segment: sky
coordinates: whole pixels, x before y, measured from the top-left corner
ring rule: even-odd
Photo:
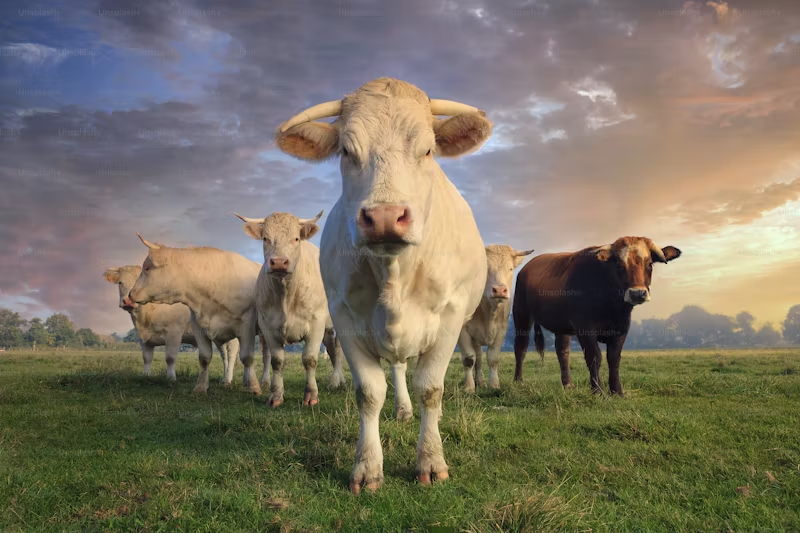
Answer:
[[[671,264],[655,266],[651,301],[635,309],[633,319],[666,317],[691,303],[728,316],[747,309],[760,321],[782,322],[790,306],[800,303],[800,29],[800,4],[794,0],[701,1],[641,0],[476,1],[427,0],[311,2],[300,0],[202,2],[86,0],[32,3],[5,0],[0,8],[0,304],[30,317],[66,311],[77,325],[103,333],[130,330],[130,317],[118,308],[117,289],[101,277],[107,267],[142,263],[147,251],[135,234],[173,246],[210,246],[231,250],[261,263],[261,244],[246,237],[233,211],[252,218],[283,210],[305,218],[332,207],[342,187],[337,162],[305,163],[280,153],[271,139],[276,126],[308,106],[343,97],[371,79],[386,75],[413,83],[433,98],[457,100],[485,110],[495,133],[478,153],[439,163],[471,206],[485,242],[546,253],[609,243],[624,235],[651,237],[659,246],[676,245],[684,254]]]

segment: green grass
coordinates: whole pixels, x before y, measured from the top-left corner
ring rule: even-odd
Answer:
[[[571,361],[577,390],[562,391],[555,354],[547,352],[544,365],[528,354],[523,385],[512,385],[513,357],[505,353],[501,365],[502,392],[465,395],[458,386],[463,374],[456,355],[448,373],[441,430],[452,479],[432,487],[421,487],[414,479],[415,449],[420,419],[404,424],[391,419],[393,398],[391,388],[382,414],[385,484],[376,494],[350,495],[347,487],[358,434],[358,418],[349,374],[347,390],[332,393],[324,390],[330,363],[320,361],[320,406],[302,408],[302,372],[298,355],[289,355],[285,406],[273,411],[240,389],[241,363],[237,363],[235,387],[225,390],[218,386],[222,363],[215,354],[210,391],[204,398],[191,395],[198,366],[193,354],[180,354],[177,386],[169,386],[163,377],[140,377],[141,361],[137,353],[0,353],[0,531],[616,531],[800,531],[800,349],[748,351],[626,352],[621,366],[626,399],[594,397],[588,392],[588,374],[579,353]],[[164,373],[163,357],[156,356],[154,372]]]

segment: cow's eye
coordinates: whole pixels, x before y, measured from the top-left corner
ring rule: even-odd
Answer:
[[[297,243],[300,241],[299,237],[298,237],[294,239],[294,242]]]
[[[432,155],[431,154],[431,150],[429,149],[425,155],[428,156]]]
[[[350,154],[349,153],[347,149],[343,147],[342,150],[342,154],[345,158],[346,157]]]

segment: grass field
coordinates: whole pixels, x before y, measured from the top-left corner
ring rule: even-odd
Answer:
[[[180,354],[177,386],[170,387],[163,377],[142,378],[139,354],[15,352],[0,354],[0,531],[616,531],[800,531],[800,350],[625,352],[621,366],[626,399],[591,396],[583,357],[572,357],[577,390],[562,391],[555,354],[547,351],[544,365],[529,354],[524,385],[512,385],[513,356],[503,354],[500,394],[482,390],[472,397],[460,392],[461,366],[456,355],[448,373],[441,430],[452,479],[429,488],[414,480],[415,448],[420,419],[406,424],[392,420],[392,385],[382,415],[385,484],[379,492],[352,497],[347,488],[358,432],[358,418],[349,372],[347,390],[331,393],[323,389],[331,365],[319,362],[320,405],[303,409],[300,355],[289,355],[285,406],[274,411],[241,390],[242,365],[237,362],[235,387],[225,390],[217,384],[223,365],[216,354],[208,396],[191,396],[197,369],[196,355]],[[156,354],[155,373],[164,372],[163,354]]]

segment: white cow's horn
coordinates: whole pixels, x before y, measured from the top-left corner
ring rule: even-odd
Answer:
[[[237,213],[232,213],[241,220],[246,223],[259,223],[263,222],[263,218],[250,218],[242,216]]]
[[[455,116],[464,113],[479,113],[485,116],[485,113],[477,108],[458,102],[447,100],[435,99],[431,99],[430,102],[431,113],[434,115]]]
[[[137,232],[137,235],[143,243],[146,246],[150,249],[156,249],[154,250],[160,249],[160,246],[159,246],[148,241]]]
[[[322,118],[337,116],[341,115],[342,104],[342,100],[335,100],[316,105],[305,110],[289,119],[281,125],[280,129],[281,133],[298,124],[311,121]]]
[[[323,210],[319,212],[319,213],[315,218],[309,219],[299,219],[299,223],[302,225],[311,224],[311,223],[315,223],[320,219],[324,212],[324,210]]]

